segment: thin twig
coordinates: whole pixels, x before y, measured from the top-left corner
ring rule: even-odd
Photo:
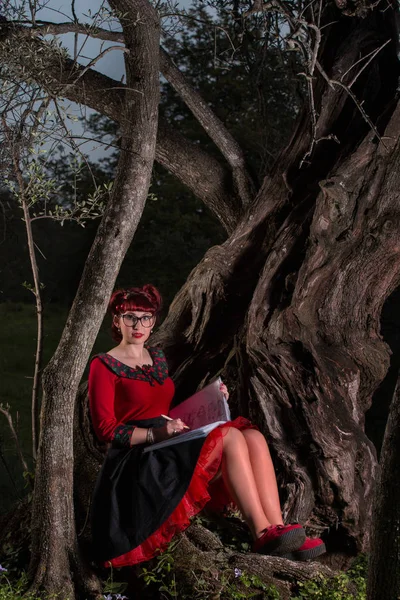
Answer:
[[[29,6],[31,17],[31,22],[33,26],[35,26],[36,14],[36,2],[33,0],[29,0]]]
[[[78,20],[75,9],[75,1],[77,0],[72,0],[71,3],[71,10],[73,17],[75,23],[78,23]]]
[[[368,124],[374,132],[377,137],[382,144],[385,149],[388,149],[384,142],[375,125],[370,118],[363,108],[361,104],[353,93],[348,86],[336,80],[331,80],[331,83],[344,89],[353,101],[360,112],[364,119]]]
[[[65,123],[63,117],[62,119],[61,111],[58,105],[57,99],[55,97],[53,100],[57,114],[60,120],[61,125],[65,131],[68,139],[71,143],[72,147],[79,155],[85,163],[88,169],[92,179],[93,183],[96,184],[96,180],[90,164],[85,154],[81,151],[79,147],[73,140],[73,136],[71,136]]]
[[[362,61],[369,57],[371,57],[369,59],[363,66],[348,85],[349,88],[351,88],[360,75],[371,62],[383,48],[391,42],[390,38],[380,47],[373,51],[371,53],[360,59],[340,78],[342,82],[344,78],[351,69]]]
[[[12,416],[10,412],[8,404],[5,408],[1,403],[0,405],[0,412],[5,416],[9,426],[13,438],[16,446],[17,452],[23,468],[23,471],[26,472],[28,471],[28,466],[24,458],[20,444],[18,436],[14,427]]]
[[[5,469],[18,496],[19,496],[18,491],[18,489],[14,478],[10,468],[3,453],[1,445],[1,439],[0,441],[0,459]]]
[[[114,50],[119,50],[125,53],[130,53],[129,49],[122,46],[111,46],[102,51],[81,70],[76,78],[71,85],[73,85],[89,70],[105,55],[109,52],[113,51]]]
[[[32,226],[26,193],[26,187],[20,164],[20,155],[17,140],[13,140],[10,133],[10,129],[5,120],[3,115],[2,120],[5,133],[8,142],[10,146],[13,168],[19,187],[19,198],[23,212],[28,245],[28,250],[34,284],[34,288],[33,292],[35,297],[37,320],[37,337],[34,368],[34,374],[31,400],[32,453],[35,461],[37,453],[38,431],[38,406],[42,357],[43,333],[43,309],[41,297],[41,289],[33,235]]]

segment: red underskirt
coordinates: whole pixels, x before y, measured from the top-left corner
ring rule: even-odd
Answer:
[[[241,430],[255,427],[246,418],[238,417],[237,419],[222,425],[210,432],[204,443],[189,486],[181,501],[166,521],[161,525],[159,529],[155,532],[140,545],[127,553],[106,562],[104,566],[117,568],[132,565],[149,560],[164,551],[176,534],[186,529],[190,524],[190,518],[197,514],[209,503],[213,511],[221,511],[233,501],[224,485],[222,478],[217,479],[213,484],[212,480],[220,470],[223,446],[222,442],[224,433],[231,427]]]

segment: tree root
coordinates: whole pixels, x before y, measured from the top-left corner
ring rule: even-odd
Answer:
[[[179,535],[171,551],[173,560],[173,585],[179,598],[219,598],[229,597],[229,591],[234,589],[257,593],[264,598],[269,597],[268,590],[278,592],[281,600],[289,600],[298,583],[319,577],[330,578],[336,574],[332,569],[318,562],[308,562],[300,563],[277,557],[248,553],[241,553],[226,546],[222,542],[212,531],[194,522],[184,533]],[[168,585],[164,580],[162,585]]]

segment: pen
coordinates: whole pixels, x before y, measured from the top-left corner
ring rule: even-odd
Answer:
[[[171,417],[161,414],[160,416],[169,421],[172,421],[173,419]],[[185,429],[189,429],[191,428],[185,425],[184,426]]]

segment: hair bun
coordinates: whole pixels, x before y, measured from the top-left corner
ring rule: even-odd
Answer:
[[[151,284],[145,284],[142,289],[143,293],[149,297],[156,310],[156,312],[159,312],[162,306],[162,299],[160,294],[157,288]]]

